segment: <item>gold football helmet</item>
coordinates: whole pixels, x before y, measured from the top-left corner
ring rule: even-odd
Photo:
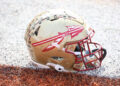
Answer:
[[[95,33],[93,29],[89,27],[89,28],[85,26],[87,26],[84,21],[75,14],[70,11],[64,10],[51,10],[42,13],[34,18],[28,27],[25,35],[25,39],[29,50],[33,61],[38,63],[46,65],[54,68],[59,71],[65,71],[63,70],[70,71],[80,71],[96,69],[96,68],[100,67],[102,61],[106,55],[106,50],[102,48],[103,47],[99,44],[94,42],[93,43],[91,39]]]

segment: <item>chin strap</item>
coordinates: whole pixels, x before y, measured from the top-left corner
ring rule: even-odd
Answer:
[[[106,49],[102,48],[103,54],[101,58],[100,59],[101,62],[105,57],[107,53]]]
[[[64,67],[58,64],[51,63],[47,63],[46,65],[54,68],[56,71],[61,72],[68,72],[68,71],[64,69]]]
[[[101,51],[103,52],[102,56],[99,60],[102,62],[102,61],[105,57],[107,53],[106,49],[102,48]],[[95,49],[91,51],[94,52],[99,49]]]

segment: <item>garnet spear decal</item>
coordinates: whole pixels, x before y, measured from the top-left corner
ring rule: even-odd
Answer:
[[[52,49],[56,47],[59,47],[59,45],[62,41],[64,38],[65,37],[70,35],[72,40],[72,38],[73,38],[83,31],[84,28],[81,26],[74,25],[72,26],[66,26],[68,29],[68,31],[61,33],[62,32],[58,32],[58,35],[52,37],[38,42],[32,44],[34,47],[48,42],[53,41],[55,42],[45,48],[43,51],[47,51]]]

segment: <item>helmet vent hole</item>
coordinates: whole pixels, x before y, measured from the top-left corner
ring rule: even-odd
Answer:
[[[54,14],[54,18],[49,21],[54,21],[58,19],[56,14],[55,16]]]
[[[54,57],[50,57],[55,60],[62,61],[63,59],[63,57],[62,57],[52,56]]]
[[[34,33],[37,37],[38,33],[40,26],[39,26]]]

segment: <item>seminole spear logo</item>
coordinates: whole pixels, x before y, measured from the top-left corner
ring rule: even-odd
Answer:
[[[62,33],[60,32],[57,33],[59,34],[50,38],[48,38],[46,39],[32,44],[34,47],[40,45],[44,44],[48,42],[55,41],[52,43],[48,46],[43,49],[43,52],[48,51],[56,47],[59,48],[60,47],[59,44],[63,41],[64,37],[69,36],[70,35],[72,40],[72,38],[73,38],[83,31],[84,28],[81,26],[74,25],[72,26],[66,26],[68,29],[68,31]]]

